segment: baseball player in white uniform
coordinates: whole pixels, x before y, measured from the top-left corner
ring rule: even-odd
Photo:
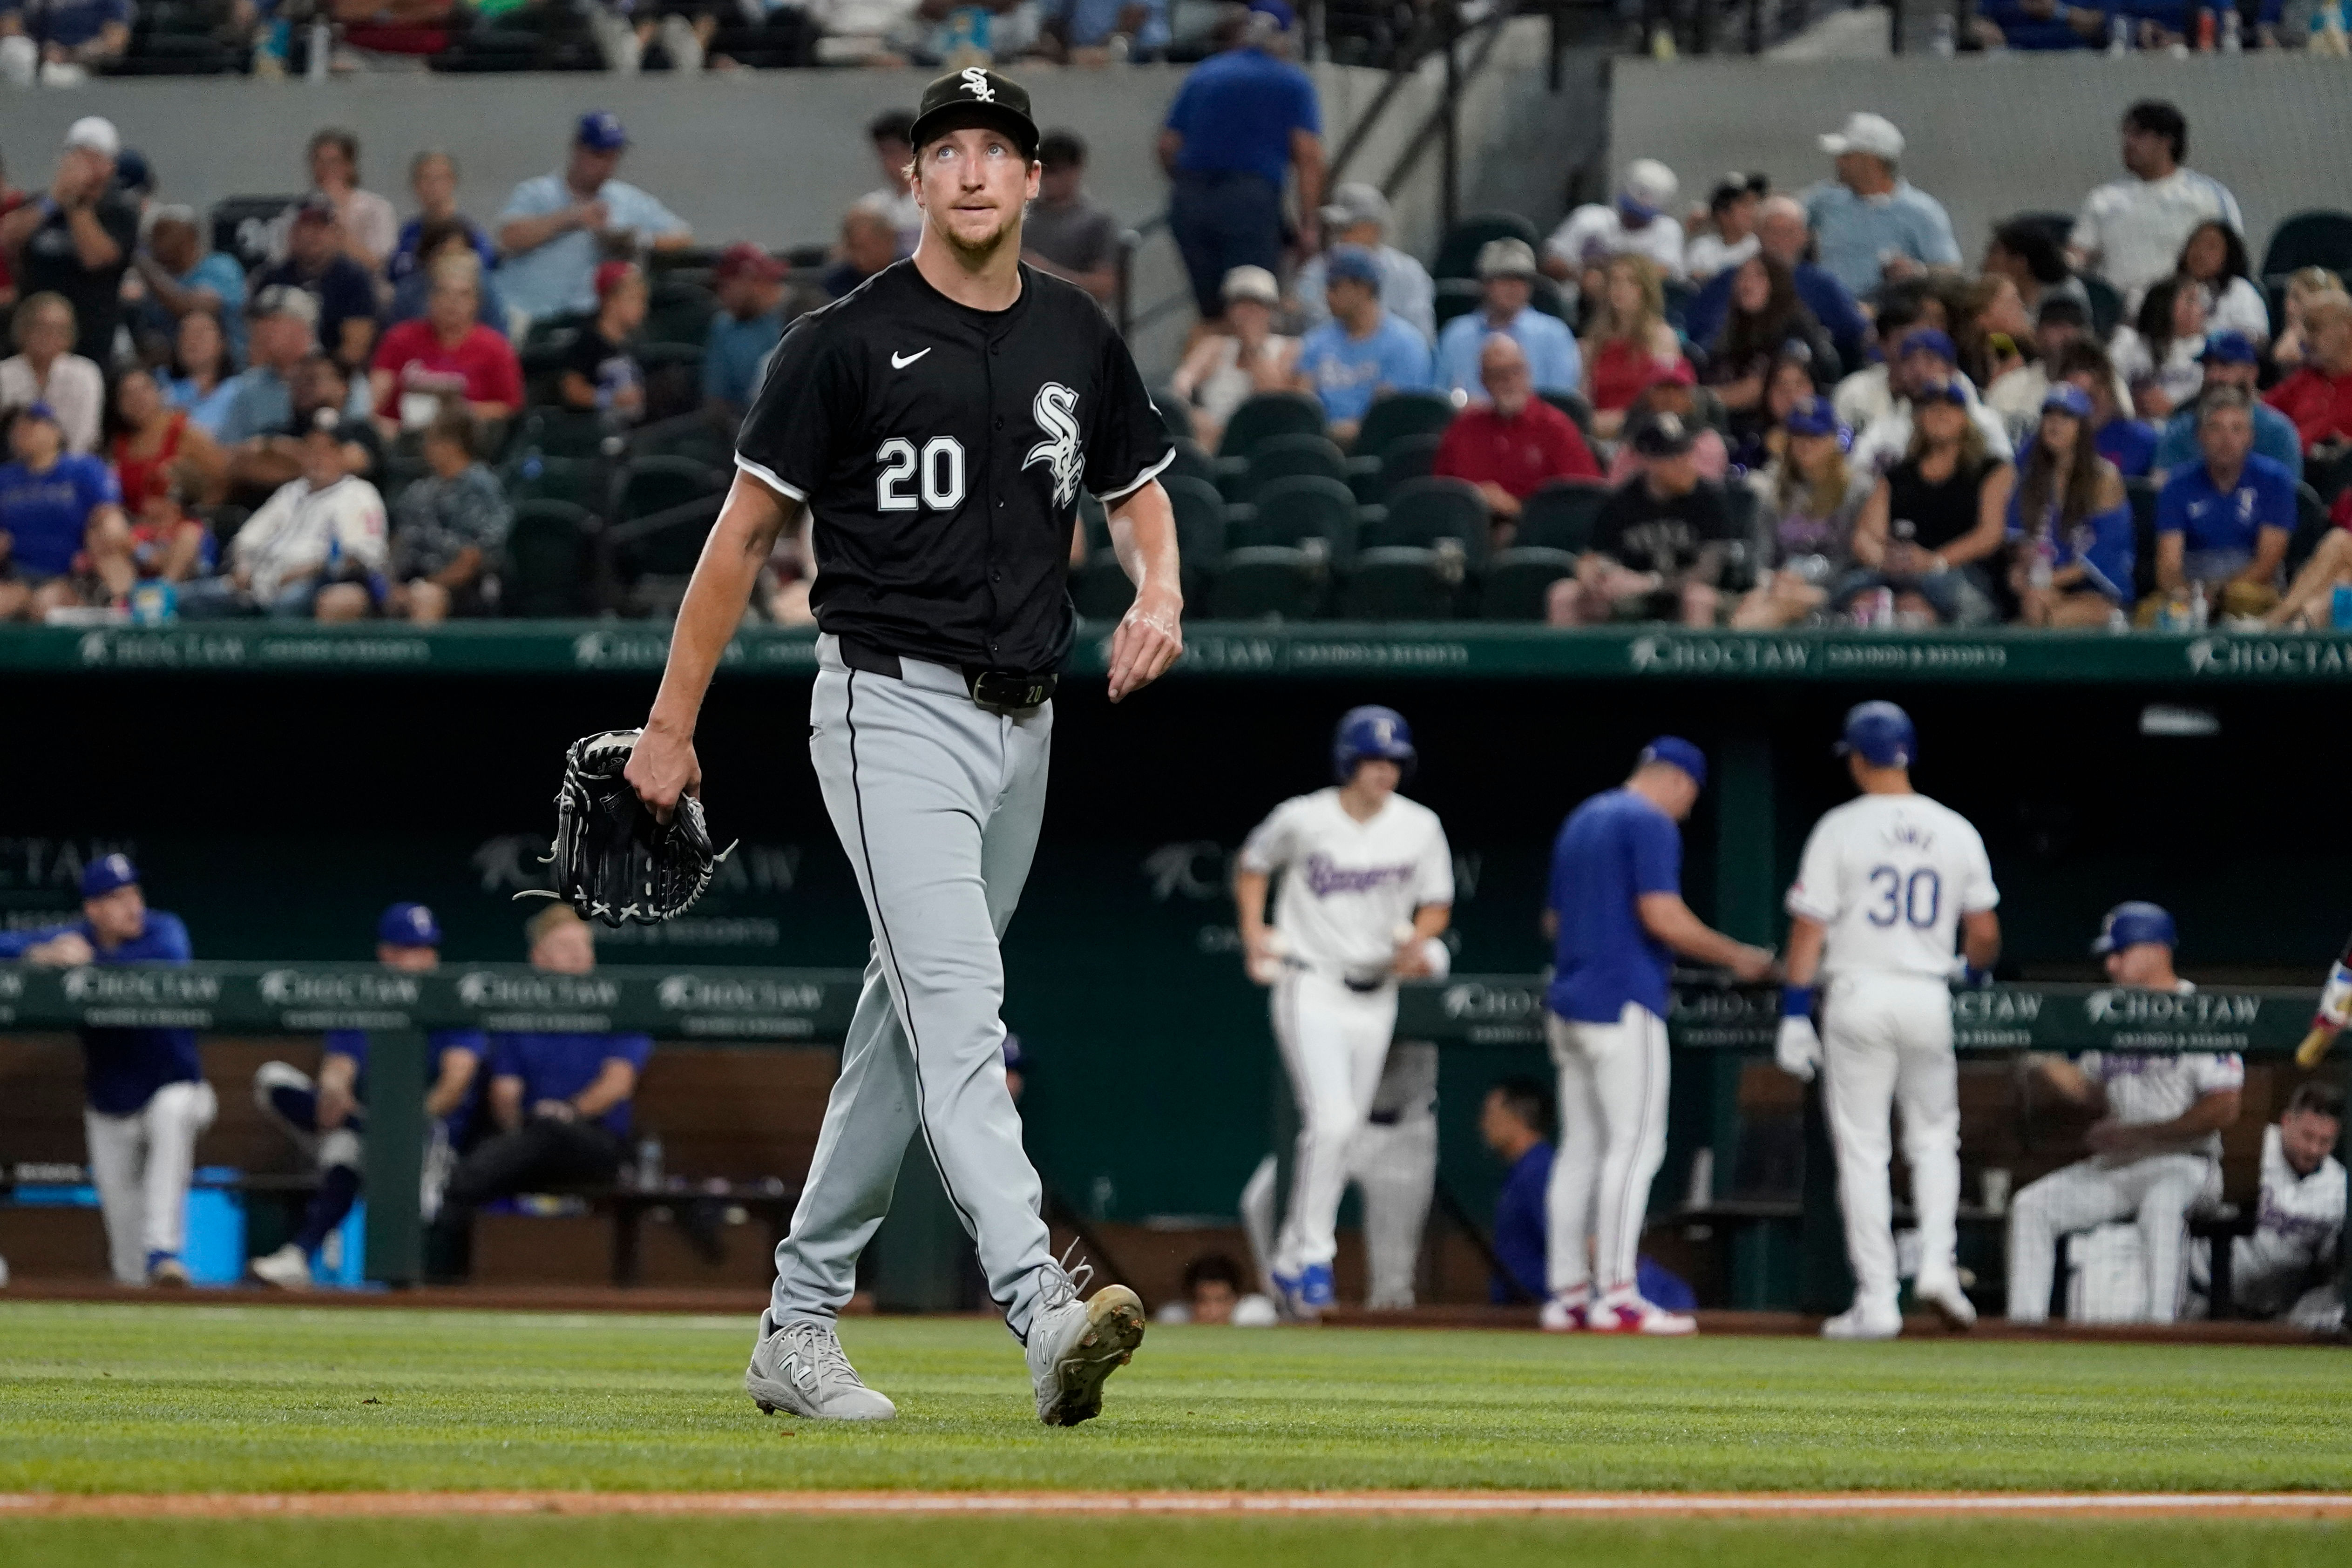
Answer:
[[[2041,1322],[2048,1318],[2057,1239],[2126,1219],[2138,1230],[2146,1285],[2144,1322],[2170,1322],[2178,1318],[2183,1291],[2187,1216],[2221,1197],[2221,1130],[2237,1119],[2244,1077],[2242,1061],[2233,1053],[2167,1051],[2154,1053],[2088,1052],[2071,1063],[2059,1057],[2035,1056],[2029,1062],[2063,1096],[2095,1109],[2100,1117],[2084,1135],[2092,1155],[2022,1187],[2014,1199],[2011,1216],[2008,1313],[2012,1322]],[[2110,910],[2094,946],[2115,986],[2135,990],[2188,994],[2195,988],[2173,971],[2177,928],[2170,915],[2154,904],[2134,901]]]
[[[2347,1208],[2347,1168],[2331,1155],[2343,1129],[2344,1092],[2326,1082],[2313,1079],[2298,1085],[2280,1120],[2264,1132],[2256,1228],[2252,1234],[2231,1239],[2231,1295],[2236,1309],[2248,1316],[2284,1319],[2315,1331],[2340,1327],[2345,1312],[2337,1274]],[[2209,1294],[2210,1271],[2202,1256],[2191,1253],[2192,1287],[2200,1296]]]
[[[1345,1178],[1360,1191],[1366,1258],[1368,1311],[1402,1311],[1416,1305],[1413,1275],[1434,1190],[1438,1146],[1435,1113],[1438,1061],[1436,1046],[1429,1041],[1396,1040],[1391,1046],[1363,1126],[1349,1148]],[[1445,977],[1451,957],[1442,939],[1426,944],[1430,979]]]
[[[1349,1176],[1349,1152],[1368,1121],[1394,1031],[1397,979],[1432,973],[1431,948],[1448,925],[1454,891],[1450,847],[1435,813],[1395,792],[1416,757],[1407,722],[1392,709],[1365,706],[1344,716],[1333,739],[1336,785],[1285,801],[1251,833],[1241,852],[1234,882],[1239,926],[1252,978],[1272,986],[1272,1025],[1300,1113],[1292,1192],[1272,1262],[1273,1284],[1291,1315],[1313,1319],[1332,1305],[1337,1211]],[[1269,883],[1284,873],[1271,927],[1265,915]]]
[[[1972,1325],[1976,1313],[1959,1284],[1956,1261],[1959,1113],[1949,994],[1958,938],[1971,984],[1987,976],[1999,953],[1998,894],[1980,835],[1961,815],[1914,790],[1908,775],[1917,747],[1910,717],[1893,703],[1865,702],[1848,712],[1839,747],[1861,796],[1828,812],[1813,828],[1785,904],[1791,920],[1777,1054],[1781,1068],[1806,1081],[1823,1071],[1825,1107],[1837,1161],[1839,1192],[1855,1291],[1851,1308],[1823,1323],[1824,1338],[1888,1339],[1902,1332],[1890,1179],[1891,1113],[1899,1106],[1922,1255],[1913,1293],[1957,1329]],[[1824,1019],[1818,1035],[1811,1015],[1818,997]]]

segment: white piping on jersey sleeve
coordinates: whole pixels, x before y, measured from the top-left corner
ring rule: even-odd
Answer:
[[[807,497],[803,491],[783,480],[772,470],[738,453],[734,456],[735,465],[740,470],[750,475],[772,489],[796,502],[805,503]]]
[[[1284,802],[1267,816],[1247,837],[1237,859],[1241,869],[1253,874],[1269,875],[1287,865],[1296,855],[1296,819],[1301,796]]]
[[[1172,443],[1161,459],[1147,467],[1129,485],[1117,490],[1098,494],[1097,498],[1107,505],[1121,500],[1139,490],[1146,484],[1154,479],[1171,464],[1177,454]]]

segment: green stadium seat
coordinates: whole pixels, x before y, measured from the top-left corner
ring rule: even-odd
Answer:
[[[2096,340],[2103,342],[2111,335],[2123,316],[2123,300],[2121,295],[2103,278],[2090,274],[2079,274],[2078,279],[2084,290],[2088,300],[2093,331]]]
[[[2123,481],[2132,508],[2135,536],[2134,581],[2133,588],[2135,600],[2145,599],[2156,589],[2156,568],[2158,488],[2148,478],[2137,477]]]
[[[1433,283],[1433,319],[1440,330],[1454,319],[1477,308],[1483,298],[1482,288],[1473,278],[1438,278]]]
[[[1215,572],[1209,597],[1210,615],[1220,621],[1302,620],[1314,618],[1323,602],[1329,577],[1327,559],[1299,549],[1276,546],[1254,546],[1230,551]]]
[[[1476,256],[1480,249],[1493,238],[1520,237],[1541,256],[1541,239],[1528,219],[1507,211],[1474,214],[1457,220],[1445,235],[1432,270],[1435,279],[1475,279]]]
[[[534,449],[526,449],[509,462],[503,482],[509,500],[518,503],[541,499],[570,502],[599,514],[609,505],[610,473],[602,458],[572,458],[544,455]]]
[[[652,284],[642,336],[648,344],[686,345],[699,350],[706,345],[709,326],[719,307],[709,287],[667,275]]]
[[[1457,412],[1451,398],[1439,392],[1391,392],[1374,399],[1368,411],[1350,450],[1356,458],[1380,458],[1398,441],[1413,436],[1442,434]]]
[[[525,618],[576,617],[592,613],[591,570],[596,520],[586,508],[564,500],[527,500],[517,507],[507,537],[501,580],[500,610],[508,616]]]
[[[1730,537],[1721,586],[1727,592],[1744,592],[1755,586],[1759,579],[1759,563],[1769,556],[1762,534],[1760,497],[1749,484],[1735,480],[1721,485],[1730,526]]]
[[[1107,553],[1092,558],[1071,577],[1070,591],[1077,614],[1086,620],[1115,622],[1124,615],[1136,596],[1133,585],[1115,557]]]
[[[1339,612],[1343,619],[1374,621],[1429,621],[1454,619],[1464,586],[1463,560],[1460,554],[1421,547],[1385,546],[1363,550],[1341,587]]]
[[[1161,483],[1169,497],[1174,512],[1184,591],[1188,602],[1202,600],[1209,579],[1224,555],[1227,506],[1213,484],[1192,475],[1163,475]]]
[[[673,456],[688,458],[724,473],[733,468],[733,434],[698,411],[638,428],[630,442],[632,452],[640,456]]]
[[[673,506],[631,517],[606,528],[602,536],[612,580],[627,585],[646,578],[674,579],[681,585],[694,569],[723,501],[718,493],[708,493]]]
[[[2316,266],[2340,273],[2352,268],[2352,214],[2328,209],[2315,209],[2295,213],[2278,224],[2266,246],[2260,270],[2264,277],[2282,277],[2305,266]]]
[[[688,457],[648,456],[632,460],[622,471],[616,482],[614,516],[616,522],[630,522],[723,492],[727,485],[720,472]]]
[[[535,451],[548,456],[585,457],[604,455],[626,444],[625,438],[610,427],[599,413],[553,407],[539,407],[527,413],[513,441],[516,452]]]
[[[1538,622],[1545,620],[1547,597],[1552,582],[1575,574],[1577,556],[1567,550],[1539,547],[1518,547],[1497,552],[1489,562],[1482,582],[1481,612],[1486,621]]]
[[[1360,528],[1359,546],[1367,550],[1376,547],[1440,548],[1442,541],[1451,541],[1472,570],[1483,566],[1487,555],[1491,522],[1488,507],[1474,485],[1454,477],[1423,477],[1410,480],[1391,494],[1382,517]]]
[[[1291,434],[1324,434],[1326,422],[1319,401],[1302,392],[1286,392],[1253,394],[1237,408],[1223,431],[1218,454],[1221,458],[1247,458],[1258,444],[1274,437]]]
[[[1606,486],[1596,480],[1562,479],[1550,481],[1525,499],[1514,543],[1519,546],[1549,549],[1579,555],[1588,549],[1592,525],[1610,493]]]
[[[1403,437],[1391,444],[1381,461],[1379,482],[1381,500],[1391,500],[1395,491],[1411,481],[1429,476],[1435,456],[1444,438],[1436,434]]]
[[[1163,488],[1171,477],[1186,476],[1197,478],[1215,486],[1219,476],[1217,463],[1197,442],[1188,437],[1179,436],[1174,441],[1175,458],[1160,476]]]
[[[2333,526],[2326,505],[2310,483],[2300,483],[2297,487],[2298,525],[2290,539],[2284,567],[2289,581],[2305,564]]]
[[[1169,434],[1181,441],[1192,441],[1195,434],[1191,406],[1168,388],[1163,387],[1151,392],[1150,395]]]
[[[1589,402],[1580,393],[1557,390],[1541,392],[1538,395],[1546,402],[1569,415],[1590,447],[1593,443],[1593,413]]]
[[[1252,507],[1229,509],[1225,536],[1227,550],[1270,546],[1302,548],[1307,539],[1321,539],[1323,551],[1335,566],[1343,566],[1354,558],[1359,517],[1353,497],[1344,483],[1321,476],[1296,476],[1276,481],[1261,493]]]
[[[1273,437],[1258,444],[1248,459],[1246,467],[1229,476],[1228,494],[1234,500],[1250,500],[1274,482],[1301,475],[1317,476],[1345,483],[1349,476],[1349,461],[1335,444],[1320,434],[1301,434]]]

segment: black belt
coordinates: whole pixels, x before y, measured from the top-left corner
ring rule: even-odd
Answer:
[[[1003,709],[1031,709],[1041,706],[1053,696],[1058,679],[1053,673],[1033,674],[963,665],[958,667],[974,704],[986,707]],[[903,680],[901,656],[845,635],[836,638],[843,662],[850,669]]]

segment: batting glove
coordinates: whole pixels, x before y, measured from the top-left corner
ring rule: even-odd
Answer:
[[[1807,1016],[1783,1017],[1780,1022],[1775,1049],[1777,1064],[1784,1071],[1804,1082],[1811,1082],[1822,1060],[1822,1045],[1812,1021]]]

